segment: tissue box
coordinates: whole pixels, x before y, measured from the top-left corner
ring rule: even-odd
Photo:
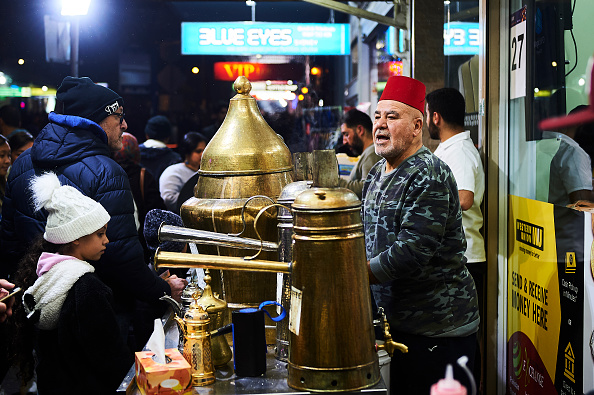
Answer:
[[[350,157],[343,153],[337,153],[337,158],[339,170],[339,176],[344,179],[348,181],[350,178],[350,174],[352,170],[358,161],[360,157]]]
[[[135,352],[136,374],[136,379],[139,390],[143,395],[162,394],[192,394],[191,379],[191,366],[176,348],[165,350],[166,357],[171,359],[170,363],[162,364],[158,363],[153,360],[154,353],[150,351]]]

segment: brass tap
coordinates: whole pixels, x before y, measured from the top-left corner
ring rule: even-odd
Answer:
[[[408,347],[401,343],[396,342],[392,340],[392,336],[390,332],[390,326],[388,322],[385,314],[382,308],[381,313],[382,319],[384,323],[384,344],[376,344],[376,350],[385,350],[391,358],[393,356],[394,350],[398,349],[401,353],[408,353]]]
[[[388,353],[390,357],[392,357],[395,349],[397,349],[403,353],[408,353],[408,347],[404,344],[393,341],[391,335],[389,331],[389,323],[385,322],[385,326],[384,335],[385,337],[384,344],[377,344],[376,347],[377,350],[384,350]]]

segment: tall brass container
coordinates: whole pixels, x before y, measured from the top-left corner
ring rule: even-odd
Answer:
[[[284,262],[292,262],[292,256],[293,217],[290,208],[296,196],[311,187],[311,181],[296,181],[286,186],[279,197],[278,202],[284,206],[278,209],[279,256],[279,261]],[[276,322],[276,338],[275,357],[282,361],[288,361],[289,345],[289,337],[288,320],[284,319]],[[291,275],[288,273],[278,273],[277,282],[277,300],[284,308],[287,313],[290,312],[291,282]]]
[[[381,377],[375,343],[366,259],[363,228],[360,216],[360,201],[354,193],[344,188],[320,188],[314,187],[299,194],[292,205],[294,238],[289,330],[290,334],[288,373],[288,386],[300,390],[333,392],[363,389],[377,384]]]
[[[223,123],[204,151],[199,172],[200,176],[192,197],[181,206],[181,216],[185,226],[191,228],[233,234],[242,232],[241,237],[259,238],[253,227],[254,218],[262,208],[276,200],[285,186],[292,182],[292,164],[291,153],[280,137],[270,127],[262,117],[255,100],[250,94],[251,85],[245,77],[239,77],[233,85],[237,94],[230,101],[228,112]],[[231,309],[255,306],[266,300],[275,300],[276,273],[226,271],[222,272],[222,297]],[[264,241],[277,241],[276,210],[270,209],[260,217],[257,224],[259,233]],[[258,251],[212,246],[200,246],[200,254],[231,256],[252,256]],[[277,252],[262,252],[257,259],[278,260]],[[213,290],[218,291],[213,278]],[[263,196],[248,200],[255,195]],[[243,206],[245,225],[242,220]]]

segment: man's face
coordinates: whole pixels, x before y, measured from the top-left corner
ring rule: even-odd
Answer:
[[[354,154],[359,155],[362,153],[364,144],[363,142],[357,133],[356,127],[354,128],[349,128],[344,122],[341,126],[341,133],[343,137],[343,144],[349,146]]]
[[[122,137],[123,133],[127,130],[127,125],[126,121],[122,115],[125,113],[123,107],[119,107],[114,114],[108,116],[99,124],[105,132],[107,136],[108,140],[108,145],[111,151],[118,151],[123,147]]]
[[[373,131],[375,150],[378,155],[386,158],[388,162],[395,161],[399,161],[403,156],[406,157],[415,152],[409,153],[412,148],[416,151],[415,140],[422,127],[422,114],[418,111],[407,105],[397,101],[389,100],[382,100],[378,104],[374,117]]]
[[[427,103],[426,108],[427,119],[426,121],[429,133],[431,139],[434,139],[439,140],[440,138],[439,133],[439,129],[438,128],[433,121],[432,117],[432,113],[430,112],[428,104]]]

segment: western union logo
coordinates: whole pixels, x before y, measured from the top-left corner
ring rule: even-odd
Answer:
[[[575,356],[570,343],[569,342],[564,351],[565,360],[564,375],[566,377],[574,383],[575,383]]]
[[[565,269],[565,273],[576,273],[576,263],[575,252],[566,252]]]
[[[530,246],[538,249],[542,251],[544,247],[543,245],[544,235],[544,228],[521,220],[516,220],[516,240]]]

